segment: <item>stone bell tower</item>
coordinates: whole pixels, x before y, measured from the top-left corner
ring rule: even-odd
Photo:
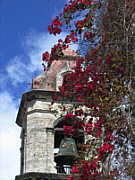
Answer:
[[[64,116],[62,109],[61,104],[57,103],[57,102],[51,105],[52,99],[55,93],[59,93],[58,87],[63,83],[64,76],[71,72],[73,67],[75,66],[75,62],[76,54],[69,48],[64,51],[64,56],[59,60],[53,62],[49,70],[41,73],[38,77],[34,78],[32,82],[32,87],[31,91],[24,93],[22,97],[17,117],[16,121],[17,125],[21,127],[21,133],[20,137],[21,139],[21,143],[20,154],[21,152],[20,175],[15,176],[15,180],[29,180],[62,179],[68,179],[68,173],[59,173],[57,168],[55,166],[54,158],[54,154],[59,146],[60,146],[60,142],[64,136],[63,129],[62,115]],[[72,103],[68,102],[67,106],[71,107]]]

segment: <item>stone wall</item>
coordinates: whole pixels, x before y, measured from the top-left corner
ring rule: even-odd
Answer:
[[[40,172],[55,173],[56,171],[53,166],[54,166],[54,137],[53,126],[52,129],[48,129],[48,124],[52,119],[55,120],[56,118],[53,114],[49,109],[51,102],[47,102],[46,100],[42,99],[36,99],[38,100],[33,100],[29,102],[27,106],[27,110],[26,115],[27,113],[27,118],[26,125],[27,123],[26,143],[26,172]]]
[[[61,120],[61,116],[64,116],[66,112],[63,111],[62,105],[58,102],[57,102],[52,105],[51,104],[54,93],[52,92],[42,91],[38,90],[34,90],[29,92],[28,92],[23,95],[16,122],[17,122],[18,125],[22,126],[21,139],[22,139],[21,156],[21,174],[27,173],[30,172],[51,173],[57,173],[56,169],[54,167],[54,126],[56,126]],[[66,106],[70,109],[72,107],[72,103],[68,102]]]

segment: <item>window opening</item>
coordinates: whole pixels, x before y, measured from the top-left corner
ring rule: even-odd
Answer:
[[[63,138],[64,140],[65,136],[63,129],[63,125],[67,125],[65,126],[71,125],[68,122],[63,119],[63,120],[60,121],[54,128],[55,132],[54,147],[54,156],[57,155],[58,151],[59,153],[59,148],[62,140]],[[71,165],[67,165],[65,164],[61,165],[57,164],[54,160],[54,165],[57,170],[57,174],[58,173],[70,174],[71,172]],[[80,144],[84,144],[84,135],[82,130],[80,130],[77,137],[75,136],[72,137],[75,141],[78,153],[79,155],[79,152],[81,149],[82,148],[77,145]]]

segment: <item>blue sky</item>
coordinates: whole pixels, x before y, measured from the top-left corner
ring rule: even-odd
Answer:
[[[26,84],[33,82],[31,80],[43,71],[41,56],[43,52],[47,50],[50,51],[51,46],[56,43],[59,38],[64,38],[65,34],[64,32],[61,36],[54,37],[47,32],[47,26],[50,25],[55,16],[61,14],[63,5],[68,1],[66,0],[0,0],[1,11],[1,32],[0,37],[1,41],[0,48],[0,66],[1,70],[0,85],[1,90],[0,91],[0,137],[1,135],[0,142],[1,146],[0,147],[0,180],[13,180],[15,176],[20,173],[20,154],[19,150],[20,146],[20,133],[21,129],[15,123],[16,116],[19,106],[22,94],[30,90],[30,86]]]

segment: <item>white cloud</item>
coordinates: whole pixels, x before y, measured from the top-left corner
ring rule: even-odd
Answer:
[[[12,82],[13,85],[17,85],[17,83],[28,82],[33,78],[33,73],[37,70],[40,74],[43,70],[42,63],[42,53],[44,53],[46,51],[51,51],[51,47],[58,42],[58,39],[64,39],[66,35],[66,33],[62,33],[61,35],[55,36],[51,35],[48,33],[42,33],[44,32],[38,33],[34,30],[30,30],[30,31],[26,37],[22,38],[22,46],[24,49],[24,54],[22,55],[18,55],[10,60],[7,66],[6,70],[8,73],[8,78],[10,78]],[[72,45],[71,48],[75,50],[76,48],[77,50],[77,45]]]
[[[22,59],[20,55],[20,57],[18,56],[14,57],[13,60],[12,58],[8,64],[6,69],[8,73],[8,78],[9,76],[12,81],[12,84],[15,85],[18,83],[21,83],[28,80],[29,74],[30,73],[26,64],[24,64]]]
[[[15,119],[17,111],[17,104],[14,100],[12,96],[7,92],[1,92],[0,95],[0,110],[1,108],[0,116],[1,120],[0,125],[0,166],[0,180],[13,180],[15,177],[15,175],[19,174],[20,160],[20,154],[19,150],[20,146],[20,138],[19,140],[20,132],[20,128],[15,125]]]
[[[29,58],[30,64],[29,62],[29,67],[28,67],[31,72],[38,70],[42,71],[43,70],[42,63],[42,53],[44,53],[46,51],[51,51],[51,47],[58,42],[58,39],[64,39],[64,38],[66,34],[64,33],[62,33],[62,35],[55,36],[51,35],[48,33],[38,33],[33,30],[31,30],[31,31],[24,39],[22,44],[26,51]]]
[[[16,177],[15,176],[19,174],[20,164],[19,159],[20,161],[20,154],[19,149],[20,145],[19,138],[17,131],[15,128],[8,127],[8,131],[6,131],[2,133],[0,141],[1,141],[1,145],[0,152],[1,150],[0,165],[1,163],[0,168],[0,179],[3,180],[12,180]]]

